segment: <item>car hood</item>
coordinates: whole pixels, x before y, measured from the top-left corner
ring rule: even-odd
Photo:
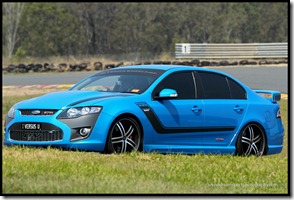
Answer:
[[[88,91],[79,91],[76,90],[72,91],[67,91],[57,92],[46,94],[42,96],[20,102],[21,103],[17,104],[17,109],[60,109],[65,107],[74,106],[79,106],[79,104],[83,104],[87,102],[91,103],[106,99],[113,98],[132,96],[134,94],[124,93],[112,93],[108,92]]]

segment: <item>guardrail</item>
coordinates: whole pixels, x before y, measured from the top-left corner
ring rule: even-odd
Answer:
[[[175,43],[175,59],[188,58],[288,58],[288,43],[240,43],[228,44],[224,43],[220,44],[193,43]]]

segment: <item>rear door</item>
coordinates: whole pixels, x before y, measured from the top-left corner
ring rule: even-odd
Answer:
[[[212,72],[206,72],[201,71],[194,73],[197,80],[197,90],[199,90],[197,98],[203,100],[203,109],[205,113],[205,127],[211,130],[203,133],[203,145],[210,146],[221,145],[228,145],[231,141],[233,139],[234,135],[242,122],[246,113],[248,104],[246,90],[245,92],[244,88],[235,81],[228,77],[224,75]]]

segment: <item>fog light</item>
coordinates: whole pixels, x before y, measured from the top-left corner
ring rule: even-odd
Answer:
[[[84,137],[88,136],[91,130],[90,128],[81,128],[79,132],[82,137]]]

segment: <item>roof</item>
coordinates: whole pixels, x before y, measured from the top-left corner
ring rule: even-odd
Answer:
[[[167,71],[173,69],[177,68],[178,69],[189,69],[194,68],[193,66],[189,66],[175,65],[160,65],[155,64],[151,65],[134,65],[118,67],[117,69],[122,69],[120,68],[129,69],[139,68],[142,69],[155,69]]]
[[[115,68],[107,69],[109,70],[128,69],[138,69],[155,70],[172,71],[191,70],[204,71],[209,72],[213,72],[227,76],[235,80],[237,80],[232,76],[224,72],[217,70],[208,68],[204,68],[195,66],[175,65],[165,65],[153,64],[150,64],[146,65],[136,65],[122,66]],[[101,73],[101,71],[93,75],[93,76]]]
[[[166,71],[173,70],[175,71],[180,70],[193,70],[206,71],[217,72],[221,74],[225,74],[224,72],[208,68],[203,68],[195,66],[176,65],[164,65],[153,64],[149,65],[138,65],[122,66],[117,68],[113,68],[113,70],[118,69],[147,69],[162,70]]]
[[[235,79],[234,77],[226,73],[215,69],[205,68],[195,66],[177,65],[163,65],[155,64],[152,64],[148,65],[138,65],[122,66],[117,68],[113,68],[113,70],[118,69],[143,69],[162,70],[167,71],[171,70],[175,71],[186,70],[193,70],[209,72],[215,72],[219,74],[225,75],[231,78]]]

